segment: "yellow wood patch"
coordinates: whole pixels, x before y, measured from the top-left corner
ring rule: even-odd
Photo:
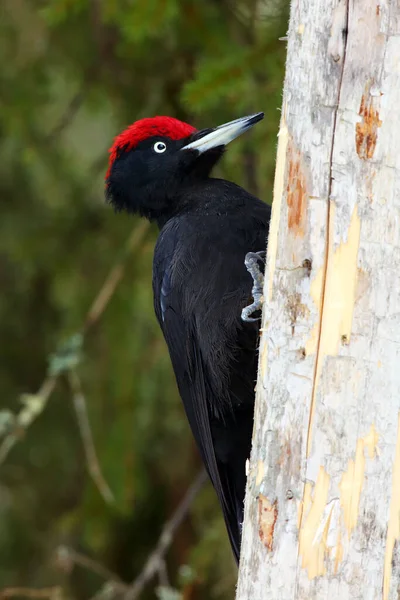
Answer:
[[[327,519],[326,525],[321,537],[317,541],[317,533],[319,529],[321,520],[327,503],[330,480],[330,477],[321,465],[314,489],[314,494],[311,502],[311,506],[306,517],[303,509],[303,524],[300,531],[299,540],[299,551],[302,561],[302,568],[307,570],[309,578],[311,579],[324,574],[326,570],[324,562],[325,555],[327,551],[326,546],[326,539],[329,526],[329,519]]]
[[[389,519],[387,532],[386,547],[384,565],[383,592],[383,600],[388,600],[389,596],[391,576],[393,551],[396,540],[400,538],[400,412],[398,418],[398,427],[396,447],[392,473],[392,488]]]
[[[275,271],[277,251],[278,247],[278,237],[282,198],[284,192],[285,172],[286,174],[287,146],[288,146],[289,134],[285,119],[285,111],[283,111],[278,138],[277,160],[275,173],[272,212],[268,240],[268,302],[270,302],[272,297],[273,283],[273,279]]]

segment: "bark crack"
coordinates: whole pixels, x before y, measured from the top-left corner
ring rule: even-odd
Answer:
[[[310,455],[311,447],[313,418],[314,416],[317,386],[323,357],[321,355],[321,337],[325,303],[325,295],[329,262],[330,233],[331,219],[331,198],[333,174],[333,158],[337,128],[338,114],[340,103],[346,58],[348,39],[349,13],[349,8],[350,0],[345,0],[345,24],[342,32],[344,37],[342,69],[339,78],[337,100],[334,112],[333,119],[332,138],[330,150],[329,163],[328,205],[327,214],[327,235],[324,261],[321,304],[315,364],[314,368],[313,377],[309,418],[306,442],[306,461]],[[297,597],[299,579],[297,575],[296,581],[294,599]],[[303,524],[304,514],[302,509],[299,525],[299,532]],[[300,556],[299,552],[300,548],[298,544],[297,557],[297,574]],[[304,489],[303,487],[302,507],[304,503]]]
[[[348,37],[349,11],[349,4],[350,0],[346,0],[346,15],[345,19],[346,37],[344,42],[344,46],[342,67],[339,79],[337,103],[334,113],[333,120],[333,129],[329,161],[328,207],[327,214],[327,234],[325,254],[323,274],[322,293],[321,306],[315,364],[313,376],[312,397],[307,435],[307,451],[306,456],[309,457],[311,446],[311,432],[313,419],[312,419],[315,408],[315,401],[317,381],[322,359],[320,351],[322,327],[325,305],[325,295],[329,262],[330,233],[331,217],[331,198],[333,174],[333,157],[337,125],[337,119],[341,96],[342,85],[345,66]]]

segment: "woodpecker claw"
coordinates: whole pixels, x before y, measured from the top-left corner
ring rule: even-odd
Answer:
[[[260,260],[265,264],[266,251],[261,251],[259,252],[250,252],[245,255],[245,265],[253,280],[252,295],[254,302],[243,309],[241,315],[242,320],[246,322],[255,322],[261,319],[259,318],[254,318],[250,316],[255,312],[262,309],[262,305],[264,300],[263,295],[264,275],[261,271],[259,265]]]

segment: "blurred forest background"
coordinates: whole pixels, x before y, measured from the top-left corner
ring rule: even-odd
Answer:
[[[2,0],[0,10],[0,177],[1,199],[0,240],[0,391],[0,597],[59,598],[83,599],[90,598],[232,599],[237,575],[215,494],[208,482],[197,487],[184,507],[178,505],[202,469],[177,392],[164,342],[152,311],[151,266],[156,229],[123,214],[116,215],[104,201],[104,178],[112,137],[138,118],[164,113],[186,121],[202,129],[260,110],[266,113],[265,121],[231,145],[217,173],[242,185],[268,202],[271,198],[286,47],[287,2],[279,0]],[[169,548],[143,572],[148,557],[157,544],[164,525],[174,515],[180,523],[173,523]]]

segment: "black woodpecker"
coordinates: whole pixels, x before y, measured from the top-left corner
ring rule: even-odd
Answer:
[[[116,209],[139,215],[157,223],[160,230],[154,253],[153,268],[153,284],[155,312],[167,344],[178,387],[195,440],[221,505],[235,558],[239,560],[245,486],[245,463],[250,454],[258,358],[257,351],[259,332],[258,319],[249,316],[260,307],[260,278],[256,273],[260,250],[265,249],[270,217],[270,208],[260,200],[232,182],[211,177],[212,169],[222,157],[227,144],[263,118],[262,112],[217,127],[198,131],[194,127],[170,117],[156,117],[139,120],[115,138],[110,154],[109,168],[106,177],[106,198]],[[255,302],[248,308],[252,296]]]

